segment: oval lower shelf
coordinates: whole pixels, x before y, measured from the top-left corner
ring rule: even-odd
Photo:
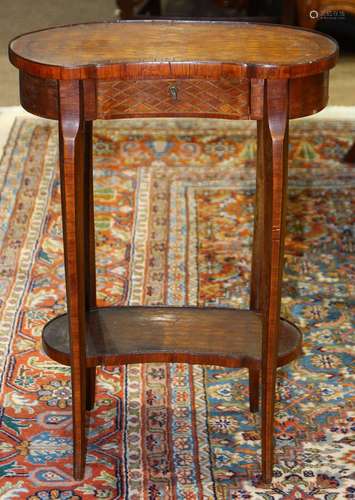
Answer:
[[[260,367],[262,346],[262,329],[261,314],[251,311],[220,308],[172,307],[155,307],[130,306],[92,309],[87,315],[87,366],[110,365],[156,362],[178,362],[215,365],[230,367]],[[68,320],[68,315],[64,314],[53,319],[43,329],[43,346],[45,351],[54,361],[70,366],[70,346]],[[277,366],[281,366],[298,357],[301,353],[302,336],[300,331],[288,321],[281,319]]]

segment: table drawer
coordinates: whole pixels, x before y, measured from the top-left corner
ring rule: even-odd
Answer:
[[[102,80],[97,82],[97,117],[102,119],[143,116],[201,116],[243,119],[249,119],[249,79],[227,79],[213,80],[191,79],[172,79],[170,80],[141,80],[137,81],[109,80]]]

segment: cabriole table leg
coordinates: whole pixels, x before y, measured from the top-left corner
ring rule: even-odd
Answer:
[[[59,104],[60,108],[59,131],[59,145],[64,246],[65,258],[66,288],[71,350],[71,373],[73,406],[74,476],[76,480],[81,480],[84,474],[86,449],[85,421],[86,397],[86,369],[85,340],[86,318],[85,291],[85,267],[86,253],[83,235],[85,227],[85,210],[84,195],[85,191],[84,158],[84,144],[85,140],[83,112],[83,90],[82,82],[67,80],[59,82]]]
[[[277,356],[280,322],[280,310],[284,239],[285,229],[285,210],[287,183],[288,114],[288,80],[266,80],[264,94],[264,117],[259,129],[258,141],[263,143],[260,149],[259,174],[259,188],[261,192],[259,198],[263,205],[262,214],[263,224],[263,266],[261,278],[261,295],[259,304],[263,314],[262,373],[262,477],[265,482],[271,482],[273,467],[274,437],[274,414]]]

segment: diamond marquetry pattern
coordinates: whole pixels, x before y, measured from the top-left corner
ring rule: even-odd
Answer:
[[[200,115],[226,117],[241,119],[249,119],[249,79],[193,80],[187,79],[185,80],[148,80],[132,81],[102,80],[97,82],[97,117],[105,119],[112,118],[118,118],[126,116],[179,116],[193,116]]]

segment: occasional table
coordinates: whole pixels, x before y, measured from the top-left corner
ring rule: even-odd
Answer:
[[[48,322],[43,331],[43,348],[53,360],[71,366],[73,402],[74,476],[78,481],[84,476],[86,447],[85,414],[94,404],[96,366],[154,362],[182,362],[248,368],[250,377],[250,404],[252,412],[258,409],[260,372],[262,401],[262,476],[265,483],[272,480],[274,409],[276,368],[296,358],[301,352],[301,334],[295,326],[280,316],[287,181],[288,120],[316,113],[326,105],[328,97],[328,74],[337,57],[337,45],[332,39],[311,31],[274,25],[223,22],[157,21],[128,21],[122,22],[84,24],[52,28],[23,35],[13,40],[9,47],[10,60],[20,71],[20,93],[22,106],[31,113],[58,121],[63,228],[68,313]],[[93,194],[92,120],[134,117],[182,117],[186,116],[257,120],[257,163],[256,198],[250,301],[250,310],[192,307],[96,307],[95,254]]]

